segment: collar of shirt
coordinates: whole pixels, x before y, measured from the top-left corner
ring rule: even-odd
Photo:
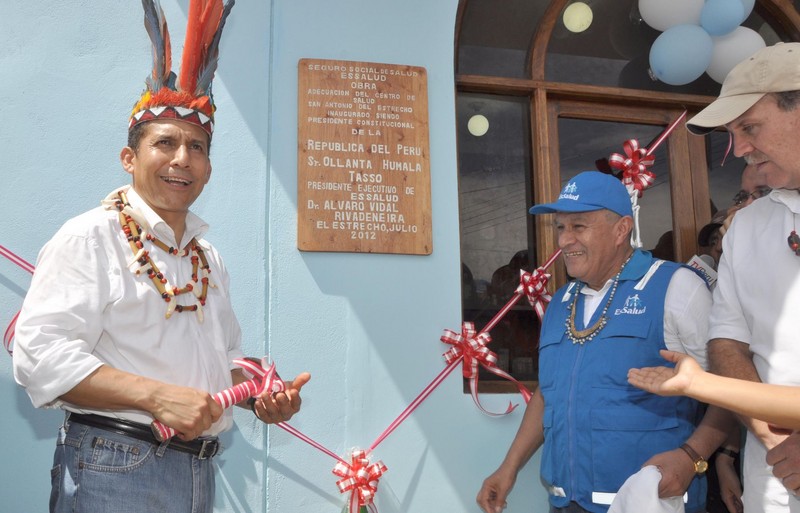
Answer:
[[[800,193],[798,190],[790,189],[775,189],[768,195],[771,200],[784,205],[792,212],[796,214],[800,214]]]
[[[145,201],[135,190],[131,185],[127,192],[128,200],[132,208],[138,210],[154,235],[166,243],[173,246],[183,248],[193,238],[201,239],[209,229],[209,225],[191,211],[187,212],[186,221],[186,226],[183,239],[185,240],[177,243],[173,230]]]
[[[583,321],[585,327],[589,323],[593,314],[605,298],[613,282],[613,276],[604,285],[600,290],[593,290],[585,282],[579,291],[585,296],[584,301]],[[650,253],[639,249],[635,249],[634,253],[620,275],[620,281],[631,280],[639,280],[649,269],[652,262]]]
[[[639,249],[635,249],[631,259],[625,267],[620,275],[620,281],[633,280],[641,279],[649,270],[652,263],[652,256],[649,252]],[[610,287],[613,281],[613,277],[608,279],[602,288],[598,290],[591,289],[587,283],[583,282],[580,291],[583,294],[590,296],[598,295],[602,298]]]

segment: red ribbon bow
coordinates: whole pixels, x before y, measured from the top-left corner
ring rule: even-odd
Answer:
[[[492,340],[487,332],[476,333],[473,322],[463,322],[461,334],[448,329],[444,329],[444,333],[440,339],[443,343],[454,345],[443,355],[448,364],[463,356],[464,364],[462,368],[463,376],[468,379],[477,379],[479,366],[496,367],[497,359],[496,354],[485,346]]]
[[[351,455],[351,463],[349,464],[341,460],[337,463],[332,471],[336,476],[344,478],[336,482],[341,494],[350,492],[349,509],[351,513],[358,513],[361,507],[365,506],[372,511],[377,511],[372,504],[377,490],[379,479],[388,469],[381,460],[371,464],[365,450],[355,449]]]
[[[530,400],[531,394],[525,387],[509,374],[497,367],[497,356],[485,346],[491,341],[490,335],[484,331],[476,333],[473,322],[463,322],[460,334],[446,328],[440,339],[443,343],[455,346],[442,355],[449,365],[458,359],[463,357],[462,375],[470,381],[470,389],[473,400],[478,408],[488,415],[494,416],[508,414],[517,407],[510,402],[505,412],[501,413],[488,412],[480,403],[478,392],[479,366],[483,366],[486,370],[515,384],[522,395],[526,403]]]
[[[624,156],[614,152],[608,159],[610,167],[622,172],[622,183],[627,186],[631,185],[638,193],[641,198],[643,190],[649,187],[655,180],[655,174],[647,170],[648,167],[653,165],[655,161],[654,157],[650,156],[646,148],[640,148],[637,140],[633,139],[629,139],[623,143]]]
[[[520,284],[515,292],[525,295],[528,301],[536,312],[540,320],[544,317],[545,303],[549,303],[552,298],[547,291],[547,285],[551,275],[545,272],[541,267],[534,270],[532,274],[520,269]]]

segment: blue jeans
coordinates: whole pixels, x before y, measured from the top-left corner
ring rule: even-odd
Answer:
[[[52,486],[50,504],[50,513],[104,513],[113,512],[162,513],[212,513],[214,499],[214,471],[211,459],[201,460],[191,454],[168,449],[165,445],[157,445],[89,426],[68,422],[59,431],[51,474]]]

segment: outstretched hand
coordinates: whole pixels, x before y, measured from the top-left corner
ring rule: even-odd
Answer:
[[[688,355],[672,351],[661,350],[660,354],[668,361],[676,364],[675,368],[662,367],[631,368],[628,373],[628,383],[649,392],[664,396],[685,395],[695,377],[700,373],[704,372],[697,362]]]

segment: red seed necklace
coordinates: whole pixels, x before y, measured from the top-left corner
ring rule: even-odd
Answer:
[[[790,248],[797,256],[800,256],[800,237],[797,233],[796,230],[792,230],[789,236],[787,241]]]
[[[114,207],[119,211],[120,224],[134,255],[129,267],[138,263],[139,267],[134,271],[137,275],[146,272],[156,289],[167,304],[166,318],[170,318],[173,312],[180,313],[190,311],[196,312],[199,322],[203,322],[204,317],[203,312],[209,285],[209,275],[211,271],[204,253],[197,240],[193,238],[182,251],[178,249],[167,245],[154,236],[144,231],[141,227],[125,210],[131,208],[125,192],[120,190],[116,197],[112,197]],[[150,256],[148,251],[144,249],[143,239],[152,242],[155,246],[172,255],[183,257],[187,256],[191,253],[192,270],[191,279],[183,288],[171,287],[164,276]],[[197,301],[194,305],[179,305],[173,297],[193,291]],[[202,271],[202,277],[198,278],[198,271]],[[200,281],[201,287],[195,286]]]

